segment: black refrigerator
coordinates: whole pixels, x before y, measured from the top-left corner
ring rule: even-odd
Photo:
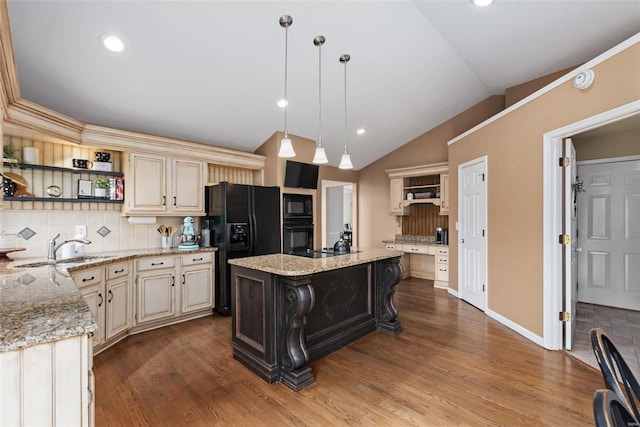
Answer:
[[[207,216],[202,219],[202,227],[210,230],[211,245],[217,247],[215,277],[215,311],[223,315],[231,315],[231,286],[230,267],[226,261],[234,258],[281,253],[280,187],[254,186],[222,182],[217,185],[205,187],[205,201]]]

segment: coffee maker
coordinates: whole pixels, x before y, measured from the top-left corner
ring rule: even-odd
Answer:
[[[448,243],[448,230],[442,227],[436,227],[435,232],[435,243],[438,244],[442,244],[447,245]]]

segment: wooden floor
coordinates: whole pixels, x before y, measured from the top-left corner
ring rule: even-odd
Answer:
[[[397,336],[374,333],[312,364],[317,382],[297,394],[280,384],[268,385],[232,358],[230,342],[230,318],[213,316],[133,336],[95,357],[94,368],[96,379],[96,425],[203,426],[290,426],[360,425],[373,426],[535,426],[593,426],[592,397],[594,390],[604,385],[599,372],[560,351],[548,351],[534,344],[460,300],[432,287],[429,280],[410,279],[401,281],[394,301],[405,330]]]

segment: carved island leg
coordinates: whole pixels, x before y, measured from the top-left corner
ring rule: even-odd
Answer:
[[[306,314],[312,309],[314,302],[314,293],[311,284],[305,284],[296,286],[284,285],[284,304],[286,315],[283,332],[284,342],[281,361],[282,367],[281,382],[294,391],[298,391],[315,382],[315,378],[308,364],[309,356],[305,343]]]
[[[397,289],[398,284],[402,277],[403,271],[398,257],[378,264],[378,281],[377,285],[378,303],[377,310],[378,330],[390,334],[396,334],[402,331],[402,327],[401,323],[397,318],[398,313],[393,303],[393,297]]]

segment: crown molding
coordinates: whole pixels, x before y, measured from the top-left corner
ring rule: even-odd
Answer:
[[[161,153],[177,156],[194,156],[201,160],[208,161],[215,164],[253,169],[263,169],[265,165],[265,156],[227,149],[205,144],[154,135],[116,129],[94,125],[86,124],[82,132],[81,139],[83,144],[125,151]]]

